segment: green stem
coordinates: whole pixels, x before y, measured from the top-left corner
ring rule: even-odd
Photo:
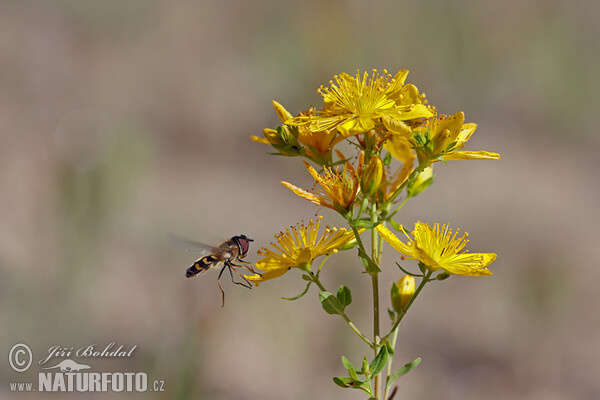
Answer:
[[[397,207],[389,216],[389,218],[392,218],[407,202],[411,197],[407,196],[406,198],[401,201]]]
[[[375,345],[374,351],[376,357],[379,350],[380,325],[379,296],[378,272],[374,272],[371,276],[372,280],[373,302],[373,334],[374,338],[373,341]],[[371,251],[372,249],[371,257],[378,267],[379,266],[380,260],[380,254],[378,242],[378,236],[376,230],[371,228]],[[375,223],[378,222],[377,207],[376,199],[374,196],[371,203],[371,221]],[[374,383],[375,392],[374,395],[375,398],[380,398],[380,393],[381,372],[375,376]]]
[[[390,331],[381,342],[388,340],[395,354],[395,349],[397,338],[399,325],[402,319],[421,291],[427,282],[429,282],[433,271],[428,271],[423,277],[418,287],[413,295],[409,300],[398,317]],[[382,385],[384,388],[384,397],[381,399],[386,399],[388,395],[387,383],[390,377],[391,373],[393,358],[390,358],[388,361],[386,377],[385,381]],[[391,334],[392,336],[391,340],[388,339]]]
[[[388,360],[386,374],[386,378],[384,382],[382,383],[383,387],[384,395],[382,399],[387,399],[389,392],[387,385],[389,379],[391,375],[392,366],[393,362],[393,357],[389,357]],[[391,348],[395,350],[398,332],[398,327],[396,327],[396,328],[393,332],[392,337],[390,343]]]
[[[420,283],[415,292],[401,312],[399,314],[397,319],[392,327],[390,331],[385,337],[386,340],[389,336],[396,329],[407,312],[427,282],[429,282],[433,271],[429,270],[423,277]]]

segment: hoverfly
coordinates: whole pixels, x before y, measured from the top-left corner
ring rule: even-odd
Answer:
[[[172,240],[184,245],[186,249],[199,251],[203,256],[194,262],[186,271],[186,277],[191,278],[204,271],[221,268],[217,280],[222,296],[222,307],[226,296],[221,284],[220,279],[226,268],[228,270],[233,283],[246,287],[251,289],[252,285],[236,268],[243,268],[255,274],[260,274],[253,269],[252,264],[246,261],[242,260],[247,254],[249,250],[249,245],[253,240],[244,235],[237,235],[215,247],[196,242],[185,240],[178,238],[172,238]],[[243,280],[241,282],[234,280],[233,271]]]

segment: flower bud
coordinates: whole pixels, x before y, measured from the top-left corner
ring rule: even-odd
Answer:
[[[372,157],[368,164],[363,173],[361,179],[361,190],[365,196],[371,196],[378,189],[381,184],[383,176],[383,164],[382,160],[378,157]]]
[[[415,291],[415,279],[411,276],[407,275],[402,278],[396,283],[392,283],[391,296],[392,302],[392,306],[396,312],[400,313],[408,303]]]
[[[285,125],[277,127],[277,130],[265,128],[263,131],[264,136],[271,145],[282,154],[289,156],[296,156],[301,154],[302,148],[297,139],[298,133],[296,127]]]
[[[430,186],[433,182],[433,167],[434,166],[430,165],[423,170],[414,180],[410,181],[407,187],[407,192],[410,197],[416,196],[422,192]]]

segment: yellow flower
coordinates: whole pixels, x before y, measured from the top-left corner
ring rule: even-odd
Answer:
[[[256,142],[270,145],[283,154],[289,156],[305,155],[307,157],[320,164],[331,162],[331,151],[335,145],[345,139],[334,131],[312,131],[306,126],[291,126],[284,123],[290,120],[294,117],[280,104],[273,100],[272,103],[283,125],[276,130],[267,128],[263,130],[263,137],[255,136],[249,137]],[[299,118],[304,116],[309,118],[314,114],[314,110],[310,109],[306,114],[300,114]]]
[[[299,196],[308,200],[318,205],[327,207],[336,210],[341,209],[348,210],[354,202],[360,188],[359,181],[354,167],[347,161],[343,172],[338,169],[324,168],[324,175],[319,175],[315,169],[304,161],[306,167],[315,180],[321,187],[316,194],[300,188],[290,183],[283,181],[280,183]]]
[[[431,112],[425,105],[421,104],[421,98],[413,85],[403,85],[409,71],[405,70],[400,71],[393,77],[383,69],[383,75],[379,75],[376,70],[372,70],[371,76],[365,71],[361,79],[359,72],[354,76],[344,73],[334,76],[336,82],[330,81],[330,88],[320,87],[319,92],[324,100],[324,108],[316,115],[298,117],[286,122],[293,125],[307,125],[311,131],[330,131],[335,128],[345,137],[351,136],[366,132],[375,127],[375,120],[387,117],[400,121],[432,116]]]
[[[279,127],[275,130],[267,128],[263,130],[264,137],[253,136],[249,137],[256,142],[270,145],[284,155],[289,156],[296,156],[301,155],[303,150],[299,143],[298,137],[299,133],[297,127],[288,126],[284,124],[283,126]],[[288,119],[292,118],[292,116],[282,105],[275,101],[272,101],[273,105],[281,121],[284,122]]]
[[[473,123],[464,123],[465,117],[463,112],[459,112],[449,116],[441,115],[432,117],[427,120],[425,124],[414,129],[418,137],[413,136],[410,141],[417,151],[420,159],[426,158],[433,161],[440,161],[440,157],[446,160],[492,159],[500,159],[500,155],[496,153],[484,151],[457,151],[462,148],[472,135],[478,126]],[[406,138],[406,131],[402,129],[397,129],[392,126],[387,126],[391,131],[404,139]]]
[[[326,160],[330,157],[331,151],[335,145],[345,139],[344,137],[340,135],[335,131],[319,130],[321,131],[311,131],[308,126],[305,125],[297,126],[298,130],[298,142],[306,146],[305,153],[311,158],[316,161],[319,160]],[[314,115],[314,110],[312,109],[304,115],[310,118],[311,115]]]
[[[435,224],[433,228],[426,224],[419,221],[415,225],[415,229],[412,234],[414,239],[407,236],[409,242],[405,244],[387,228],[382,225],[377,226],[376,230],[392,247],[409,258],[416,259],[424,264],[432,271],[443,269],[449,273],[468,276],[483,276],[492,274],[487,267],[497,258],[495,253],[474,253],[460,252],[468,242],[466,232],[462,237],[457,238],[458,231],[453,236],[449,227],[444,225],[440,228],[439,223]]]
[[[292,268],[308,268],[314,259],[324,254],[335,253],[342,247],[352,241],[355,237],[352,231],[341,229],[326,227],[325,232],[319,239],[318,233],[322,216],[315,221],[311,219],[307,226],[303,222],[289,228],[275,236],[277,243],[271,242],[272,249],[266,247],[259,250],[258,255],[265,256],[254,265],[265,273],[244,277],[257,285],[262,282],[282,275]]]

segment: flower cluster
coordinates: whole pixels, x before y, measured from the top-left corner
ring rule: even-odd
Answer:
[[[408,71],[403,69],[394,75],[374,70],[353,75],[344,73],[334,76],[328,87],[320,87],[317,92],[324,98],[321,109],[312,107],[293,116],[280,104],[274,101],[273,105],[282,124],[274,129],[264,129],[262,137],[252,136],[252,140],[272,147],[278,154],[290,157],[301,157],[305,167],[314,182],[311,188],[284,181],[282,185],[301,198],[338,213],[346,221],[348,228],[325,228],[325,232],[319,237],[321,218],[300,223],[277,234],[270,247],[261,248],[256,267],[264,272],[243,277],[256,285],[281,276],[291,269],[300,270],[307,285],[300,294],[287,300],[301,298],[313,284],[319,288],[319,299],[325,312],[341,316],[348,325],[375,353],[372,362],[365,357],[360,368],[342,358],[349,376],[333,378],[340,387],[359,389],[365,392],[369,399],[386,399],[395,380],[419,364],[419,358],[391,374],[391,364],[399,324],[427,282],[445,280],[452,275],[485,276],[493,274],[487,267],[497,258],[495,253],[467,253],[467,234],[460,236],[446,225],[417,222],[411,233],[395,220],[397,214],[408,200],[417,197],[434,183],[434,165],[439,161],[486,159],[497,160],[501,157],[493,152],[463,150],[478,125],[466,122],[462,111],[449,115],[440,113],[413,84],[406,83]],[[351,322],[345,310],[352,302],[351,290],[342,284],[335,295],[326,289],[320,279],[322,267],[332,254],[357,247],[358,269],[372,280],[373,296],[373,334],[370,339]],[[405,275],[391,284],[389,314],[392,326],[386,335],[380,331],[379,274],[383,268],[382,255],[384,241],[399,253],[397,260],[416,260],[420,272],[410,272],[396,262]],[[311,268],[315,259],[324,255],[319,267]],[[407,237],[403,242],[388,226]],[[382,372],[387,363],[387,373]]]
[[[286,181],[280,183],[297,195],[315,204],[337,211],[350,221],[361,221],[363,212],[376,210],[377,221],[386,222],[406,200],[419,194],[433,183],[433,164],[438,161],[484,159],[500,159],[499,154],[486,151],[466,151],[462,149],[473,134],[478,125],[465,122],[464,112],[458,112],[449,116],[438,112],[419,91],[415,85],[405,82],[409,71],[402,70],[392,76],[385,69],[381,75],[374,69],[372,72],[357,72],[354,76],[344,73],[335,76],[328,86],[317,89],[323,99],[323,107],[319,110],[311,108],[294,116],[274,100],[273,105],[282,123],[277,129],[265,129],[262,137],[252,136],[254,141],[272,146],[280,155],[306,157],[304,164],[315,183],[313,189],[305,189]],[[338,148],[345,142],[356,147],[356,155],[348,157]],[[383,239],[390,241],[391,236],[384,234]],[[404,192],[403,202],[399,199]]]

